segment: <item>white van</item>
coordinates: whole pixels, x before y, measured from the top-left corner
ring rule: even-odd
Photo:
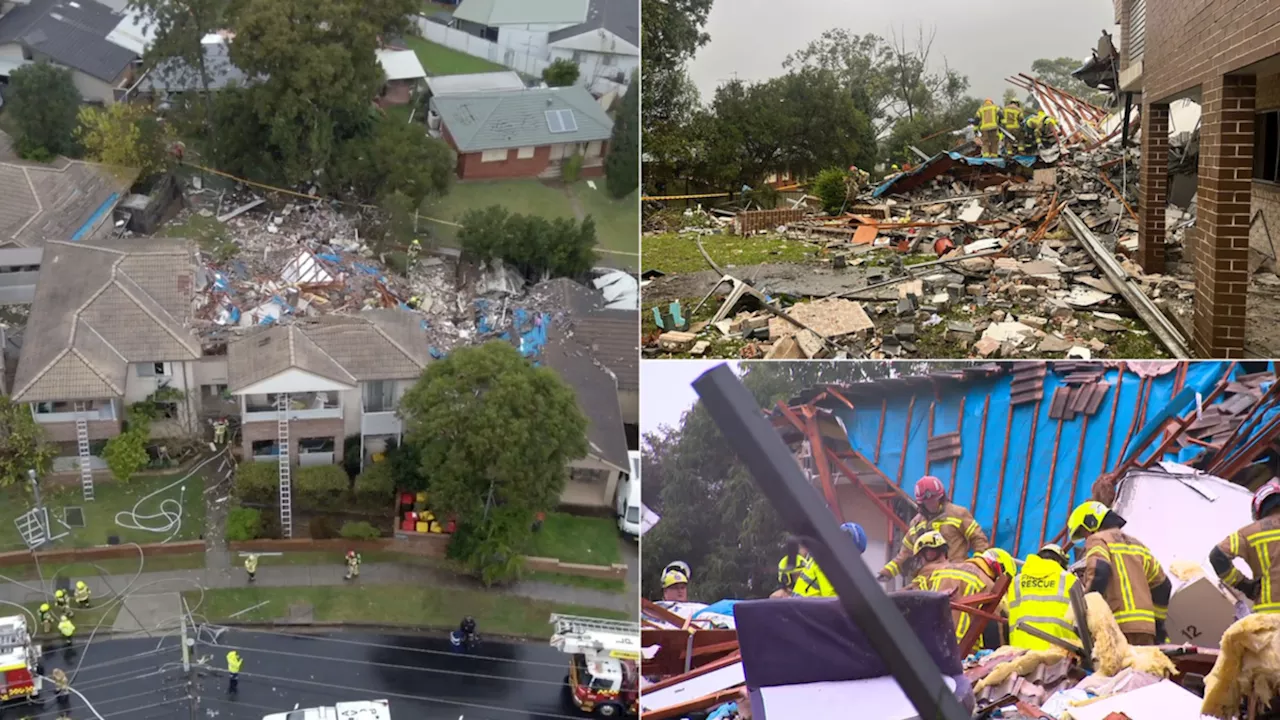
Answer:
[[[640,455],[639,451],[629,451],[628,456],[630,468],[630,472],[619,484],[616,494],[616,512],[618,519],[618,527],[624,533],[638,540],[640,536],[642,511],[641,496]]]
[[[263,720],[391,720],[388,700],[383,700],[338,703],[332,707],[323,707],[300,709],[265,716]]]

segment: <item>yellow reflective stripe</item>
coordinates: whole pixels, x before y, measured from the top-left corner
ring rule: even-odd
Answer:
[[[1122,553],[1117,553],[1117,549],[1114,545],[1111,549],[1115,561],[1112,565],[1114,573],[1120,584],[1121,594],[1122,608],[1126,610],[1132,610],[1136,608],[1136,602],[1133,595],[1133,590],[1131,580],[1128,575],[1128,570]],[[1116,613],[1116,619],[1119,621],[1121,615]]]
[[[965,584],[968,591],[971,592],[981,588],[981,583],[975,575],[964,571],[946,569],[942,569],[934,572],[931,578],[934,589],[937,590],[940,579],[950,579],[959,581]]]
[[[1239,556],[1239,542],[1240,536],[1238,531],[1230,535],[1228,540],[1229,542],[1229,550],[1232,556]]]
[[[1014,600],[1009,603],[1009,610],[1019,606],[1025,602],[1049,602],[1066,606],[1070,603],[1060,595],[1016,595]]]
[[[1254,613],[1262,613],[1266,614],[1273,613],[1280,613],[1280,603],[1268,603],[1264,604],[1260,604],[1254,605],[1253,610]]]
[[[1163,620],[1167,619],[1167,614],[1168,612],[1167,607],[1155,606],[1154,610],[1154,614],[1155,618],[1159,620]]]
[[[1154,611],[1135,609],[1114,613],[1114,617],[1118,624],[1131,621],[1154,621],[1156,618]]]
[[[1069,631],[1073,636],[1078,638],[1075,626],[1064,619],[1060,617],[1042,616],[1021,616],[1014,623],[1025,623],[1034,626],[1037,624],[1048,624],[1056,626]]]
[[[889,561],[884,567],[884,571],[891,576],[897,576],[900,571],[897,563],[893,561]]]
[[[971,539],[972,536],[979,528],[978,524],[974,521],[971,520],[968,528],[965,532],[964,535],[966,539]]]
[[[1280,537],[1280,530],[1263,533],[1257,533],[1249,538],[1250,544],[1254,545],[1258,556],[1260,569],[1259,577],[1260,589],[1258,601],[1260,605],[1270,605],[1273,601],[1271,578],[1271,566],[1272,560],[1268,546],[1270,539],[1255,543],[1254,539],[1262,535],[1269,536],[1274,534]]]
[[[1229,585],[1234,585],[1244,578],[1242,575],[1233,565],[1226,575],[1221,577],[1223,582]]]
[[[1275,530],[1261,531],[1247,536],[1246,541],[1251,545],[1257,545],[1274,541],[1280,540],[1280,529]]]
[[[1100,556],[1104,559],[1110,560],[1110,553],[1109,553],[1106,545],[1098,545],[1086,552],[1085,559],[1096,556]]]

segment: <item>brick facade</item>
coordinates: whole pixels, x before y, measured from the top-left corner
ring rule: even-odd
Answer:
[[[1141,115],[1142,162],[1140,168],[1139,203],[1139,262],[1147,273],[1160,273],[1164,270],[1166,230],[1165,226],[1168,186],[1168,154],[1169,106],[1165,104],[1152,104],[1143,107]]]
[[[73,445],[77,442],[76,422],[60,422],[58,423],[40,423],[40,427],[44,428],[46,438],[49,442],[58,443],[69,443]],[[119,435],[122,429],[122,424],[120,420],[96,420],[86,422],[89,439],[93,441],[110,439]]]
[[[1193,346],[1199,356],[1214,358],[1237,358],[1243,355],[1246,306],[1247,302],[1249,229],[1253,158],[1253,137],[1256,79],[1252,76],[1227,76],[1205,82],[1202,87],[1201,149],[1197,226],[1193,234],[1196,287]]]
[[[507,150],[507,158],[503,161],[483,162],[483,153],[460,153],[447,128],[442,128],[443,137],[457,155],[456,174],[460,180],[535,179],[561,162],[551,160],[551,146],[543,146],[535,147],[531,158],[518,158],[519,149],[514,147]],[[608,141],[602,141],[600,155],[595,158],[586,158],[581,173],[582,178],[595,178],[604,176],[603,162],[608,153],[609,145]]]
[[[334,438],[334,464],[341,464],[344,457],[344,424],[341,418],[335,419],[311,419],[291,421],[289,428],[290,447],[289,451],[291,461],[296,465],[298,454],[298,445],[300,438]],[[278,439],[278,429],[276,420],[250,422],[243,424],[241,428],[243,458],[251,459],[253,442]]]
[[[1146,0],[1146,39],[1144,57],[1144,98],[1151,101],[1160,101],[1280,53],[1280,0]]]

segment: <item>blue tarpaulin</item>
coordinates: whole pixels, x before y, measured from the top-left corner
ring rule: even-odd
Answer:
[[[990,158],[965,156],[958,152],[941,152],[908,171],[896,174],[874,190],[872,196],[878,198],[893,191],[900,183],[904,185],[903,191],[913,188],[917,183],[909,183],[910,180],[918,178],[930,179],[943,173],[958,164],[974,167],[991,167],[1002,169],[1010,166],[1010,161],[1024,167],[1032,167],[1039,159],[1035,155]]]
[[[1145,446],[1139,439],[1157,434],[1164,420],[1193,410],[1209,393],[1230,364],[1215,362],[1188,363],[1184,381],[1178,387],[1176,370],[1150,379],[1144,403],[1142,378],[1127,369],[1107,368],[1104,379],[1111,387],[1092,416],[1078,414],[1069,421],[1049,418],[1052,393],[1065,384],[1056,372],[1045,373],[1042,400],[1010,406],[1012,374],[937,385],[905,392],[885,393],[881,428],[882,401],[834,407],[833,412],[843,421],[850,444],[904,491],[912,494],[915,482],[925,474],[937,476],[951,489],[954,502],[967,507],[1000,547],[1020,555],[1032,552],[1058,535],[1075,505],[1090,498],[1093,482],[1105,471],[1114,470],[1124,458],[1126,444],[1145,461],[1159,447],[1160,437]],[[959,432],[962,451],[957,461],[926,462],[931,413],[933,436]],[[1176,445],[1160,460],[1188,463],[1206,451],[1197,445]],[[1268,419],[1280,414],[1280,408],[1272,408],[1251,432],[1260,432]],[[1233,378],[1245,372],[1236,367]]]

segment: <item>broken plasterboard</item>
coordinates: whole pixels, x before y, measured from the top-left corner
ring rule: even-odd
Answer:
[[[335,282],[335,276],[326,269],[318,258],[310,251],[304,249],[284,266],[280,272],[282,280],[291,285],[326,284]]]
[[[1074,307],[1089,307],[1105,301],[1111,298],[1112,294],[1081,285],[1074,285],[1065,299],[1065,302]]]
[[[1073,720],[1104,720],[1114,713],[1121,713],[1132,720],[1211,720],[1199,712],[1203,699],[1167,679],[1157,683],[1099,700],[1090,704],[1071,708],[1070,713]]]
[[[974,200],[963,208],[958,215],[960,221],[967,223],[973,223],[978,221],[982,216],[985,211],[985,209],[979,201]]]
[[[608,309],[619,309],[623,310],[638,309],[639,305],[639,298],[638,285],[634,276],[628,273],[620,271],[611,271],[593,280],[593,285],[603,293]]]
[[[801,303],[788,308],[787,314],[826,338],[836,338],[873,329],[874,325],[859,302],[835,298],[828,298],[808,303]],[[775,317],[769,319],[770,337],[775,339],[798,334],[801,328],[783,318]]]

